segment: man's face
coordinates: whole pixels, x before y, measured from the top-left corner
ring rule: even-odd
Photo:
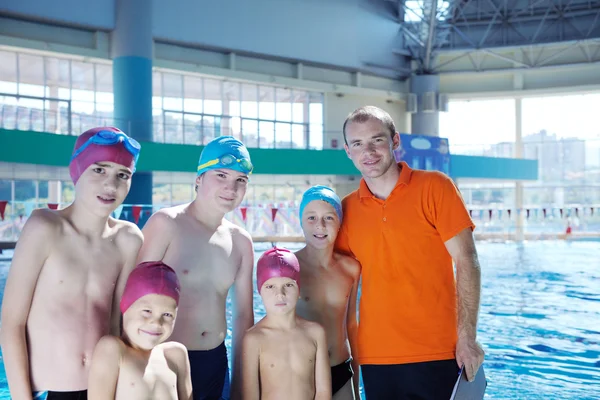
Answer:
[[[88,209],[99,216],[105,217],[109,216],[118,206],[122,204],[130,189],[132,172],[129,168],[113,162],[101,161],[90,165],[83,173],[78,180],[76,186],[76,195],[79,201],[85,204]]]
[[[334,245],[341,223],[333,206],[326,201],[318,200],[314,200],[307,204],[303,212],[301,224],[307,244],[309,244],[317,248],[325,248],[330,245]]]
[[[207,171],[195,179],[198,186],[198,195],[211,204],[211,206],[225,214],[235,209],[241,203],[246,192],[249,179],[247,175],[241,172],[229,169],[217,169]]]
[[[348,156],[353,162],[355,166],[361,173],[363,177],[374,179],[378,178],[385,174],[396,162],[392,151],[397,148],[399,144],[399,137],[398,133],[394,133],[393,140],[387,127],[376,119],[370,119],[363,123],[350,122],[346,127],[346,140],[345,149]]]
[[[265,308],[268,314],[284,314],[295,309],[299,296],[299,288],[296,281],[287,277],[274,277],[265,281],[259,290]]]
[[[142,297],[137,300],[128,308],[123,316],[123,330],[131,345],[136,348],[146,350],[150,350],[157,345],[167,340],[173,331],[176,317],[177,307],[176,301],[172,297],[156,294],[150,294]]]

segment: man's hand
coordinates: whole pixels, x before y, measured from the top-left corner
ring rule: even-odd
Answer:
[[[469,382],[474,381],[476,374],[484,359],[484,352],[480,344],[473,338],[464,336],[458,338],[456,349],[456,360],[460,369],[464,364],[464,371]]]

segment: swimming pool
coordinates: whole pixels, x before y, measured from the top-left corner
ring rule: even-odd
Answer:
[[[479,338],[486,351],[485,365],[488,384],[486,399],[600,399],[600,242],[541,241],[521,244],[477,242],[483,271],[483,287],[479,331]],[[0,400],[9,399],[4,370],[0,363]],[[2,294],[9,265],[7,261],[0,261],[0,295]],[[265,314],[259,297],[255,292],[255,312],[257,320]],[[257,257],[268,247],[256,244]],[[229,346],[231,332],[226,342]]]

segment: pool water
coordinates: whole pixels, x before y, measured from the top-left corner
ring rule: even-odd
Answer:
[[[485,367],[488,380],[486,399],[600,399],[600,242],[541,241],[519,244],[478,242],[477,246],[482,267],[482,300],[479,324],[479,338],[486,352]],[[0,362],[0,400],[9,399],[4,369]],[[0,261],[0,295],[2,295],[9,266],[9,261]],[[254,297],[256,321],[264,316],[264,308],[256,292]],[[255,249],[257,258],[268,246],[257,244]],[[225,343],[230,346],[231,330]],[[231,321],[231,314],[228,308],[228,321]]]

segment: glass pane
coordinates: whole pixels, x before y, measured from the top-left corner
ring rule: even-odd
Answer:
[[[292,121],[292,109],[291,100],[292,102],[291,94],[291,90],[286,88],[276,88],[276,108],[275,119],[279,121]]]
[[[169,112],[164,112],[164,126],[165,132],[164,134],[166,143],[183,143],[183,128],[182,124],[183,120],[183,117],[181,113]]]
[[[189,144],[198,145],[202,144],[202,115],[196,115],[184,114],[184,144]]]
[[[225,81],[223,84],[223,115],[237,116],[241,116],[240,104],[240,84],[237,82],[232,82]]]
[[[162,108],[162,74],[159,72],[153,72],[152,76],[153,94],[153,107],[158,108]]]
[[[258,92],[257,86],[252,84],[242,84],[242,96],[241,113],[242,117],[254,118],[258,118],[258,106],[257,102],[258,100]]]
[[[255,148],[259,147],[258,144],[258,122],[255,120],[242,119],[241,124],[241,128],[242,140],[247,147]]]
[[[172,201],[173,205],[182,204],[191,201],[193,198],[194,188],[194,184],[172,184]]]
[[[204,78],[204,113],[214,115],[222,115],[222,81]]]
[[[259,146],[261,148],[274,148],[274,142],[275,124],[272,122],[268,122],[260,121],[259,124],[259,135],[260,133]]]
[[[72,182],[70,181],[63,181],[61,182],[62,192],[62,202],[68,204],[73,202],[74,201],[75,193],[74,186]]]
[[[95,88],[94,81],[95,81],[94,72],[94,64],[75,61],[71,61],[72,81],[72,89],[80,89],[83,91],[89,91],[93,92]],[[74,94],[73,96],[74,100],[75,98]],[[92,97],[93,100],[93,94]]]
[[[202,102],[203,96],[203,83],[202,78],[198,77],[184,76],[184,90],[185,94],[184,105],[184,110],[188,112],[201,113],[203,112],[203,106]]]
[[[259,118],[266,120],[275,120],[275,88],[271,87],[259,86]]]
[[[276,123],[275,126],[276,133],[275,131],[276,139],[275,148],[291,148],[291,125],[288,123]]]
[[[292,127],[292,148],[303,149],[307,148],[306,143],[307,125],[293,124]]]
[[[164,95],[163,104],[164,110],[181,111],[183,108],[183,97],[182,76],[173,74],[163,73],[163,97]]]
[[[171,206],[171,184],[159,184],[155,183],[153,186],[153,191],[152,202],[154,206]]]
[[[16,84],[17,80],[17,54],[13,52],[5,51],[0,51],[0,60],[2,60],[2,65],[0,69],[0,92],[5,93],[17,93],[17,88]]]
[[[19,70],[19,93],[22,94],[43,97],[44,93],[45,78],[44,77],[44,64],[43,57],[39,56],[24,54],[18,54]],[[20,84],[26,84],[22,88]]]
[[[100,64],[95,64],[96,84],[96,92],[103,92],[113,94],[113,76],[112,65]],[[97,99],[98,103],[101,101]]]
[[[70,99],[70,61],[68,60],[49,57],[44,57],[46,76],[46,97],[55,98]]]

